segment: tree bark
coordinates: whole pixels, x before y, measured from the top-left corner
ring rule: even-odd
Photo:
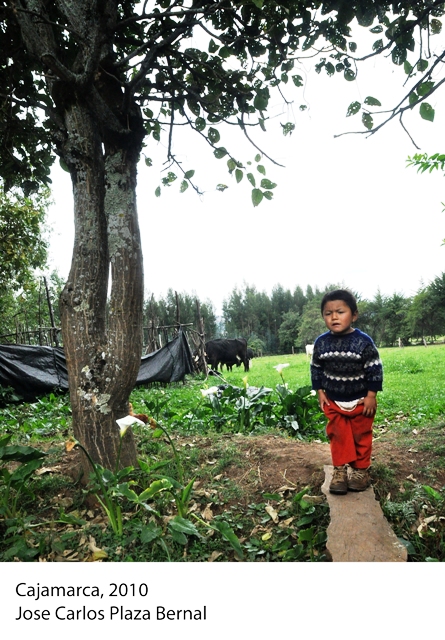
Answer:
[[[95,120],[88,108],[79,101],[66,110],[65,119],[68,134],[63,156],[70,170],[73,186],[75,221],[75,239],[72,263],[68,281],[61,295],[62,330],[68,371],[74,434],[95,461],[110,469],[115,468],[120,442],[120,432],[115,420],[128,414],[128,399],[137,377],[142,349],[142,324],[143,280],[142,257],[135,197],[137,150],[131,154],[119,149],[105,153]],[[133,435],[129,429],[123,439],[120,462],[121,467],[136,463],[136,450]],[[110,299],[107,300],[110,264],[112,282]],[[83,465],[87,478],[91,470],[88,461],[84,458]]]

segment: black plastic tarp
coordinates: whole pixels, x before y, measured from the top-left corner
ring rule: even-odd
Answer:
[[[33,399],[57,389],[64,391],[68,391],[68,379],[65,358],[63,349],[42,346],[16,345],[0,345],[0,385],[4,387],[11,387],[26,400]],[[180,330],[179,336],[157,351],[142,357],[136,385],[142,385],[153,382],[161,382],[165,383],[183,380],[185,375],[193,372],[192,358],[185,334]]]

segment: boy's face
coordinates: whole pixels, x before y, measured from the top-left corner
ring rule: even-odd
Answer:
[[[351,324],[357,319],[358,313],[353,314],[349,306],[343,300],[326,301],[323,311],[323,318],[328,329],[335,335],[344,335],[353,331]]]

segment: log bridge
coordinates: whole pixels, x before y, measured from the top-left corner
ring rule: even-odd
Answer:
[[[332,477],[333,465],[324,465],[325,480],[321,491],[326,495],[330,510],[331,521],[327,530],[327,552],[333,562],[407,562],[407,549],[397,538],[384,516],[371,486],[363,492],[349,492],[344,495],[329,494],[329,485]]]

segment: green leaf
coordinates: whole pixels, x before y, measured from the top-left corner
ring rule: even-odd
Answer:
[[[356,74],[350,69],[345,69],[344,74],[344,76],[345,80],[350,81],[354,81],[356,77]]]
[[[258,165],[257,167],[257,171],[263,175],[266,175],[266,171],[264,166],[262,165]]]
[[[69,173],[69,171],[70,171],[68,166],[64,160],[60,158],[59,161],[60,167],[65,171]]]
[[[353,53],[355,53],[357,49],[357,44],[354,42],[348,42],[349,50]]]
[[[368,112],[367,114],[366,112],[362,114],[362,122],[367,129],[369,130],[373,128],[373,121],[372,117]]]
[[[420,59],[417,64],[416,66],[418,71],[420,72],[424,72],[428,67],[429,66],[429,62],[427,60],[421,59]]]
[[[207,136],[209,140],[212,144],[215,144],[219,142],[220,138],[220,134],[218,130],[212,127],[210,127],[208,131],[208,135]]]
[[[219,46],[212,38],[209,43],[208,50],[212,54],[219,50]]]
[[[220,159],[227,155],[228,152],[227,151],[224,147],[220,147],[214,150],[214,156],[218,159]]]
[[[189,185],[186,179],[181,182],[180,189],[180,193],[181,193],[185,192],[188,189]]]
[[[428,103],[424,102],[421,103],[419,112],[422,118],[433,123],[435,115],[435,111],[433,107]]]
[[[247,178],[254,188],[256,185],[256,183],[254,175],[251,173],[247,173]]]
[[[216,190],[223,192],[224,191],[228,188],[228,186],[224,184],[220,183],[216,186]]]
[[[252,0],[253,4],[254,4],[260,9],[262,8],[264,1],[265,0]]]
[[[354,115],[361,109],[361,103],[357,101],[353,101],[349,106],[347,112],[347,117]]]
[[[292,134],[295,129],[295,124],[290,122],[288,122],[284,124],[280,123],[282,127],[283,131],[283,135],[285,136],[289,134]]]
[[[194,524],[190,521],[186,519],[179,516],[177,516],[170,520],[168,524],[169,528],[175,531],[185,534],[190,535],[194,535],[200,537],[199,532]]]
[[[173,485],[167,478],[161,478],[161,479],[153,481],[150,486],[139,495],[139,501],[143,501],[147,500],[151,498],[159,492],[171,489]]]
[[[295,75],[291,77],[296,87],[299,87],[303,86],[303,78],[299,75]]]
[[[261,180],[261,187],[264,189],[269,190],[274,189],[277,185],[277,184],[270,181],[269,179],[265,178]]]
[[[11,484],[14,485],[20,484],[26,481],[34,472],[37,469],[43,464],[43,460],[39,459],[35,459],[19,466],[12,474],[10,480]]]
[[[5,461],[28,462],[34,460],[40,459],[46,456],[46,453],[40,451],[32,447],[16,445],[13,445],[0,448],[0,459]]]
[[[371,106],[381,106],[381,102],[377,99],[370,96],[369,96],[365,98],[364,103]]]
[[[200,117],[198,117],[195,121],[195,128],[199,131],[203,131],[206,127],[206,122],[204,118]]]
[[[268,88],[260,89],[257,89],[257,93],[254,102],[254,106],[256,110],[262,111],[266,110],[268,105],[269,97],[269,92]]]
[[[143,527],[141,533],[141,541],[143,544],[147,544],[151,542],[162,535],[162,528],[157,526],[153,523],[149,523],[149,524]]]
[[[242,170],[241,172],[240,168],[235,170],[235,175],[236,181],[238,184],[242,180],[244,175]]]
[[[413,68],[413,66],[406,60],[405,59],[404,66],[404,72],[408,75],[412,72]]]
[[[381,33],[383,31],[383,27],[380,25],[378,25],[370,29],[370,32],[374,34]]]
[[[261,190],[256,188],[255,187],[252,191],[252,202],[254,206],[254,207],[258,206],[261,202],[263,198],[263,194]]]
[[[418,101],[418,97],[414,90],[413,92],[412,91],[409,95],[409,102],[410,106],[413,106]]]
[[[224,521],[212,521],[211,528],[217,531],[230,543],[232,547],[240,558],[243,559],[243,553],[241,545],[238,538],[231,527]]]
[[[442,29],[442,22],[436,19],[432,19],[430,25],[432,34],[438,34],[440,33]]]
[[[236,169],[237,165],[235,161],[231,158],[227,161],[227,165],[230,173],[231,173]]]
[[[257,154],[255,157],[255,162],[257,163],[261,161],[261,154]]]
[[[434,81],[425,81],[427,82],[423,82],[417,89],[417,92],[419,96],[425,96],[434,87],[435,83]]]
[[[153,163],[151,158],[146,157],[145,160],[145,162],[146,166],[151,167]]]
[[[269,191],[265,191],[264,190],[263,195],[267,200],[271,200],[273,197],[273,193]]]
[[[383,50],[383,41],[381,38],[373,43],[372,48],[373,51],[380,51],[382,48]]]
[[[195,170],[188,170],[184,175],[185,179],[189,180],[194,176],[195,172]]]

